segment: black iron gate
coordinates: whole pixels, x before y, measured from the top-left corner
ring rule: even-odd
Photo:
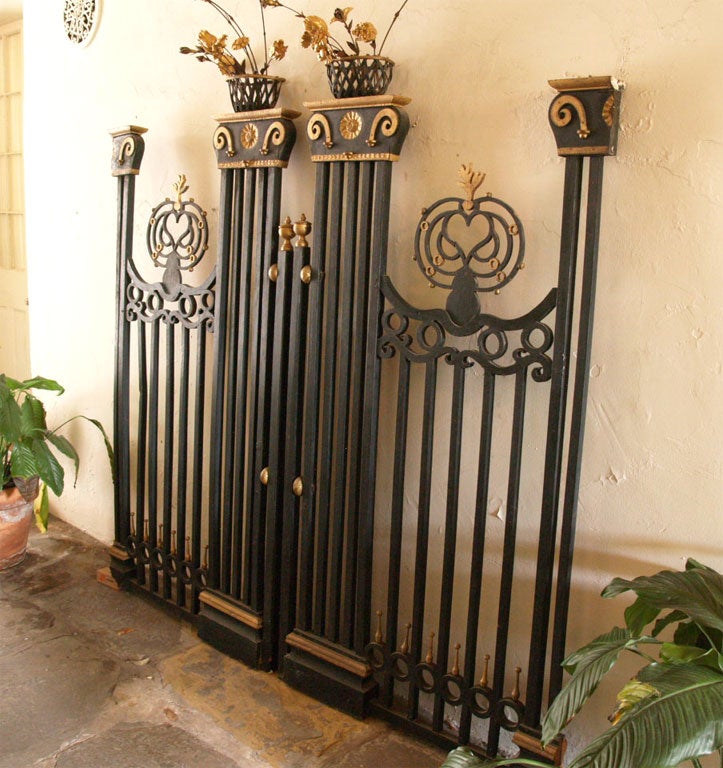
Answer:
[[[507,202],[475,194],[483,178],[470,167],[461,170],[465,196],[445,198],[424,209],[415,234],[415,258],[431,284],[450,290],[445,309],[419,309],[403,299],[386,275],[391,174],[409,126],[402,98],[383,97],[315,103],[307,130],[317,171],[313,237],[306,218],[278,226],[281,171],[292,149],[294,113],[266,112],[222,121],[214,137],[222,179],[218,264],[203,286],[214,298],[192,304],[214,309],[203,327],[214,331],[211,411],[204,416],[205,342],[197,341],[195,400],[188,385],[187,327],[181,349],[181,384],[175,387],[177,360],[169,329],[164,353],[158,346],[159,325],[151,325],[150,374],[140,361],[138,420],[148,423],[148,448],[131,471],[129,327],[137,319],[122,297],[135,297],[129,247],[132,224],[132,175],[121,175],[119,235],[119,329],[116,425],[119,470],[114,571],[164,598],[179,606],[199,615],[201,637],[253,666],[278,668],[289,683],[358,716],[372,710],[447,744],[468,744],[495,755],[507,733],[524,753],[557,758],[539,744],[539,725],[544,700],[555,695],[561,683],[591,334],[604,156],[614,154],[620,93],[609,77],[551,82],[558,92],[549,111],[560,154],[566,158],[558,284],[533,308],[517,318],[499,318],[481,305],[477,295],[501,290],[525,267],[524,226]],[[192,293],[177,281],[152,290],[186,312]],[[114,152],[136,170],[141,157],[122,149],[129,136],[137,150],[139,134],[116,135]],[[185,515],[186,452],[194,454],[190,524]],[[158,397],[158,358],[166,356],[166,395]],[[197,404],[190,444],[185,441],[187,402]],[[162,472],[156,422],[160,407],[165,408]],[[178,322],[145,299],[162,325]],[[504,485],[498,507],[489,515],[489,494]],[[526,484],[538,490],[535,506],[523,495]],[[162,504],[153,490],[157,476],[164,478]],[[387,456],[391,471],[376,483]],[[208,503],[198,494],[208,477]],[[477,445],[472,458],[462,448]]]

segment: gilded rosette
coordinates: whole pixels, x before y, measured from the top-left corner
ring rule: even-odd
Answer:
[[[549,81],[550,85],[558,91],[558,95],[554,98],[549,111],[549,118],[558,148],[558,154],[562,156],[579,155],[587,156],[616,154],[621,94],[625,85],[610,76],[554,80]]]
[[[409,129],[409,117],[403,108],[410,100],[402,97],[383,95],[307,103],[312,115],[307,125],[307,135],[311,145],[312,161],[317,162],[344,161],[395,161],[399,159],[401,149]]]
[[[218,125],[213,136],[213,144],[217,157],[218,167],[223,169],[242,168],[286,167],[296,139],[296,130],[293,120],[301,115],[295,110],[281,109],[274,109],[221,115],[216,118]]]
[[[145,146],[142,134],[148,130],[142,127],[129,125],[114,130],[110,132],[113,139],[113,145],[111,163],[112,176],[137,175],[139,172]]]

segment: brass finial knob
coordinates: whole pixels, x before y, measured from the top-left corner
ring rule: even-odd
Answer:
[[[489,668],[490,654],[484,654],[484,665],[483,672],[482,676],[480,680],[480,686],[484,687],[488,687],[489,679],[488,680]]]
[[[279,226],[278,231],[280,237],[282,241],[280,245],[280,251],[292,251],[293,247],[291,241],[294,235],[294,228],[291,221],[291,218],[287,216],[282,224]]]
[[[292,491],[295,496],[300,497],[302,496],[304,489],[303,481],[300,476],[295,478],[292,484]]]
[[[411,623],[406,623],[406,632],[405,639],[400,648],[400,652],[403,654],[407,654],[409,650],[409,644],[410,632],[412,625]]]
[[[294,231],[298,238],[296,244],[297,247],[308,247],[309,245],[306,237],[311,231],[311,223],[307,221],[305,214],[302,213],[299,221],[294,226]]]
[[[383,642],[382,625],[382,616],[383,614],[381,610],[376,610],[377,621],[377,629],[374,638],[374,643],[380,644]]]
[[[460,671],[459,662],[459,655],[461,647],[461,643],[456,643],[454,647],[455,649],[455,661],[451,671],[453,676],[458,676]]]
[[[264,467],[260,473],[260,481],[262,485],[267,486],[269,481],[269,467]]]
[[[425,658],[425,662],[430,665],[434,663],[434,657],[433,653],[434,649],[434,642],[435,632],[431,630],[430,635],[429,647],[428,652]]]
[[[515,684],[513,689],[511,695],[512,700],[516,702],[519,701],[520,695],[520,681],[521,669],[518,665],[515,669]]]
[[[313,275],[311,265],[305,265],[300,271],[300,278],[303,283],[307,285],[311,283]]]
[[[269,267],[268,274],[269,279],[273,282],[276,282],[278,279],[278,272],[279,274],[278,264],[273,264]]]

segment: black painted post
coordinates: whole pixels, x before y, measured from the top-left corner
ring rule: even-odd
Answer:
[[[111,132],[113,143],[111,163],[111,172],[118,180],[117,257],[116,286],[116,352],[114,378],[114,423],[115,473],[114,502],[114,543],[110,550],[111,572],[118,583],[124,586],[134,571],[133,562],[126,548],[131,531],[130,510],[130,482],[129,383],[130,326],[125,314],[128,265],[132,255],[134,210],[135,177],[139,172],[145,146],[142,135],[147,129],[136,126],[126,126]]]

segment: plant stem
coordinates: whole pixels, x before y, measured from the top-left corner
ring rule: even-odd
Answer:
[[[395,14],[389,26],[380,46],[378,51],[378,55],[382,55],[382,50],[384,46],[388,36],[391,30],[398,18],[401,12],[407,4],[408,0],[405,0]]]
[[[696,757],[691,759],[691,763],[696,767],[694,768],[702,768],[702,765],[700,759]]]
[[[224,19],[234,31],[237,37],[242,38],[246,37],[242,29],[231,15],[217,3],[213,0],[202,0],[213,7]],[[250,46],[246,46],[243,50],[251,65],[254,72],[258,72],[259,70],[253,51]]]
[[[264,7],[261,0],[259,0],[259,6],[261,15],[262,27],[263,38],[264,54],[264,66],[262,72],[263,75],[268,71],[269,65],[269,57],[267,39],[267,34],[266,30],[265,21]]]

